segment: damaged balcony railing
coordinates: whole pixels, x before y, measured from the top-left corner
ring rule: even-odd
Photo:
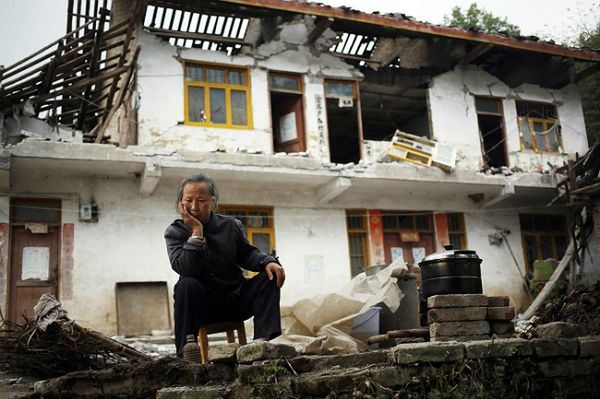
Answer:
[[[6,115],[23,113],[82,131],[86,140],[100,142],[113,108],[118,108],[123,101],[133,75],[138,51],[134,47],[135,20],[133,17],[113,25],[110,29],[106,30],[110,12],[105,9],[100,9],[96,17],[91,17],[79,27],[31,55],[4,69],[0,69],[0,114]]]

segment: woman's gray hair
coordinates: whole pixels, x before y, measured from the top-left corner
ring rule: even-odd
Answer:
[[[184,187],[189,183],[205,183],[207,187],[209,194],[215,203],[214,210],[217,211],[218,209],[218,202],[219,196],[218,191],[213,179],[209,176],[202,173],[197,173],[199,174],[192,175],[182,179],[179,185],[176,204],[176,210],[179,214],[179,205],[181,202],[183,197]]]

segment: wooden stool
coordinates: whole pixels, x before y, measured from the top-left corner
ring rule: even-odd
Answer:
[[[235,339],[234,330],[237,330],[238,341],[240,345],[244,345],[247,343],[244,323],[243,321],[235,321],[231,322],[215,323],[201,326],[199,330],[198,339],[201,351],[201,359],[203,364],[208,363],[208,335],[211,334],[226,332],[228,343],[234,343]]]

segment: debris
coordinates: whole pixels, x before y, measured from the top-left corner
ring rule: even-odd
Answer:
[[[3,319],[0,328],[0,365],[16,371],[21,371],[26,374],[42,377],[53,377],[77,370],[98,370],[128,361],[138,362],[150,358],[136,350],[111,339],[100,333],[83,328],[66,316],[67,312],[63,310],[59,302],[49,294],[44,294],[34,309],[36,320],[30,320],[24,318],[25,323],[20,325]]]

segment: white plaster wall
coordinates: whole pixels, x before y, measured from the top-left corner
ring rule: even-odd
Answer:
[[[250,57],[241,55],[230,57],[223,53],[194,49],[179,49],[147,33],[140,33],[140,42],[143,48],[138,60],[140,67],[138,78],[138,87],[140,98],[138,141],[140,145],[151,145],[159,147],[170,147],[195,151],[213,151],[223,149],[231,153],[240,150],[272,152],[272,143],[266,71],[250,67],[251,98],[253,129],[235,129],[213,128],[184,125],[184,80],[182,63],[177,59],[225,64],[242,67],[253,66],[255,61]]]
[[[348,79],[361,79],[362,74],[339,58],[326,54],[314,54],[307,48],[293,42],[274,41],[260,46],[255,53],[256,59],[248,55],[227,56],[225,53],[175,47],[148,33],[140,33],[140,41],[143,49],[139,57],[138,89],[140,97],[138,141],[140,145],[149,145],[195,151],[209,151],[224,150],[228,152],[248,151],[253,152],[258,151],[269,154],[273,152],[273,144],[268,83],[268,70],[304,74],[304,98],[308,154],[318,159],[328,160],[327,129],[323,82],[323,78]],[[221,64],[249,68],[252,115],[252,129],[229,129],[184,125],[184,78],[181,60]],[[317,117],[317,97],[319,97],[323,107],[321,121]]]
[[[4,315],[8,315],[7,299],[8,277],[8,265],[2,255],[3,251],[8,251],[11,249],[3,246],[10,246],[8,237],[1,236],[0,239],[0,306]],[[10,197],[6,196],[0,196],[0,223],[9,224],[10,201]]]
[[[286,282],[282,292],[282,305],[289,305],[299,299],[311,297],[316,294],[324,292],[330,292],[343,286],[351,279],[348,244],[344,209],[322,209],[278,207],[274,209],[277,254],[286,272]]]
[[[432,80],[429,89],[429,97],[433,138],[445,143],[453,145],[457,148],[457,168],[470,169],[480,169],[483,165],[474,96],[492,96],[502,99],[503,110],[506,129],[506,145],[509,156],[509,167],[517,166],[527,172],[536,172],[541,168],[545,170],[549,168],[548,163],[561,166],[566,157],[562,154],[536,153],[529,151],[521,151],[515,100],[536,101],[556,104],[562,130],[562,134],[565,153],[572,156],[576,152],[582,153],[588,149],[580,97],[576,86],[569,85],[560,90],[543,89],[536,85],[526,84],[512,89],[493,76],[473,66],[459,66],[453,70],[438,76]]]
[[[512,232],[506,236],[521,271],[525,274],[524,269],[525,262],[523,254],[520,226],[519,215],[513,212],[476,212],[464,214],[467,236],[468,249],[475,250],[479,257],[483,259],[481,270],[484,294],[490,296],[509,296],[511,302],[515,307],[517,311],[522,311],[528,303],[528,297],[523,285],[519,272],[511,255],[508,245],[504,242],[499,245],[491,245],[488,240],[488,234],[494,233],[496,225]]]

